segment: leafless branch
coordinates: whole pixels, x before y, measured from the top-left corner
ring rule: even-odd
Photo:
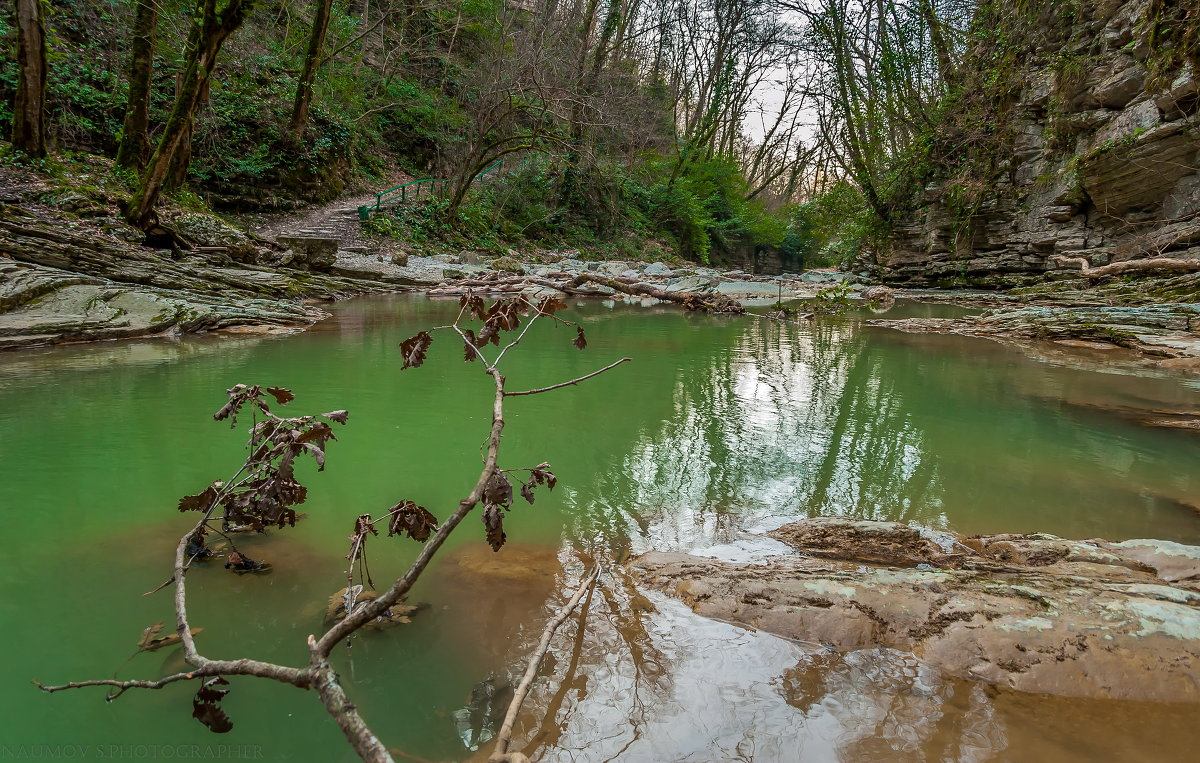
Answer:
[[[588,374],[569,381],[541,388],[529,390],[513,392],[504,392],[505,396],[509,397],[538,394],[549,391],[569,386],[576,385],[585,380],[589,379],[614,368],[622,363],[632,361],[632,358],[625,357],[605,367]]]

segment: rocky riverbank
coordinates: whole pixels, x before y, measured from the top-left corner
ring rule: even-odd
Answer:
[[[639,584],[681,599],[699,614],[794,639],[850,651],[881,646],[904,650],[951,675],[1025,691],[1081,697],[1200,702],[1200,548],[1158,540],[1072,541],[1048,535],[996,535],[971,538],[889,522],[820,518],[790,523],[770,534],[796,550],[758,564],[737,564],[682,554],[651,552],[630,562]]]
[[[487,293],[552,293],[557,290],[610,296],[614,289],[592,282],[583,290],[567,285],[582,276],[614,279],[675,295],[697,293],[709,304],[763,303],[815,295],[820,288],[849,279],[843,274],[820,270],[779,279],[697,266],[673,269],[662,263],[586,262],[574,251],[542,251],[488,258],[475,253],[429,257],[376,250],[357,241],[350,245],[321,234],[279,235],[275,241],[254,237],[210,214],[176,210],[159,230],[146,235],[121,223],[112,203],[83,195],[60,198],[38,191],[24,194],[10,186],[7,198],[18,203],[0,202],[0,349],[63,343],[223,330],[270,332],[297,330],[327,316],[318,303],[370,292],[421,289],[435,295],[459,293],[467,283]]]
[[[972,151],[953,152],[954,165],[936,167],[932,178],[921,175],[912,210],[895,222],[892,247],[874,254],[877,274],[887,282],[1010,288],[1080,275],[1080,269],[1136,272],[1156,261],[1171,260],[1174,267],[1200,271],[1200,137],[1195,128],[1200,106],[1200,71],[1196,58],[1167,43],[1170,12],[1153,0],[1106,1],[1074,4],[1070,13],[1057,13],[1053,4],[1011,3],[1004,15],[1013,28],[994,32],[1021,47],[1004,49],[1013,57],[966,74],[965,90],[987,92],[1007,76],[1001,109],[970,114],[967,123],[990,124],[977,155],[990,161],[972,160]],[[953,130],[962,113],[950,113],[937,134]],[[971,204],[963,203],[977,187],[983,190]],[[1195,301],[1176,297],[1160,301]]]
[[[989,310],[980,315],[949,319],[945,318],[873,319],[868,324],[908,332],[957,334],[1005,340],[1047,340],[1094,349],[1128,348],[1154,360],[1154,364],[1161,367],[1200,372],[1200,303],[1169,303],[1143,306],[1057,307],[1039,306],[1007,307]]]
[[[289,217],[260,230],[274,239],[259,237],[206,212],[172,207],[163,210],[164,225],[146,235],[119,220],[119,192],[94,183],[111,177],[102,169],[72,177],[71,189],[34,173],[0,172],[0,349],[61,343],[213,331],[264,333],[296,331],[326,316],[320,303],[377,291],[420,290],[434,296],[456,296],[469,288],[490,294],[593,295],[643,301],[666,299],[697,309],[728,312],[790,300],[825,299],[835,310],[859,298],[882,310],[895,298],[995,307],[980,317],[874,322],[899,330],[966,334],[999,339],[1081,341],[1092,347],[1128,347],[1165,366],[1200,370],[1200,273],[1128,280],[1067,278],[1004,292],[887,289],[859,284],[855,275],[825,269],[766,276],[681,262],[593,261],[576,250],[509,251],[503,255],[469,251],[425,257],[363,236],[355,209],[342,202],[319,209],[328,223],[309,229]]]

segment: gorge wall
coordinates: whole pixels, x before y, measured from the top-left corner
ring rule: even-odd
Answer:
[[[1200,80],[1197,45],[1200,10],[1187,0],[1110,0],[1033,4],[1019,0],[1001,1],[998,17],[1010,19],[1004,34],[1019,48],[1008,52],[1011,84],[992,111],[969,116],[947,112],[946,120],[978,117],[991,157],[988,169],[964,174],[952,154],[916,185],[912,210],[892,222],[891,246],[873,254],[876,273],[886,281],[1005,288],[1078,273],[1080,267],[1059,258],[1085,258],[1094,266],[1140,258],[1165,257],[1200,260]],[[965,89],[985,90],[995,71],[971,70]],[[987,186],[970,204],[964,202],[964,182]]]

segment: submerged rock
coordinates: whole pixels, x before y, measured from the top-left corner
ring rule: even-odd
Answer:
[[[951,675],[1029,691],[1081,697],[1200,702],[1200,548],[1159,541],[1072,541],[1049,535],[1000,535],[969,538],[892,523],[821,517],[789,524],[771,534],[804,553],[777,557],[764,565],[732,564],[689,555],[652,552],[633,560],[633,573],[643,585],[678,597],[700,614],[804,641],[813,641],[844,650],[884,647],[905,650]]]
[[[379,596],[377,591],[364,589],[362,585],[341,588],[329,597],[325,612],[325,624],[331,625],[344,619],[350,611],[355,611]],[[412,615],[421,609],[422,605],[410,605],[403,602],[392,606],[364,626],[368,629],[383,629],[391,626],[410,623]]]

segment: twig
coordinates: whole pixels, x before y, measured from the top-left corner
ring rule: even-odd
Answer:
[[[524,675],[516,690],[498,735],[496,747],[489,759],[489,763],[520,763],[528,759],[520,753],[509,753],[508,748],[517,715],[530,689],[555,632],[576,608],[584,596],[597,581],[601,569],[597,564],[584,579],[570,600],[552,621],[548,623],[543,633],[538,647],[530,658]]]
[[[111,694],[106,698],[111,701],[130,688],[138,688],[156,690],[181,680],[188,680],[200,677],[195,671],[174,674],[157,680],[128,680],[106,679],[72,682],[63,685],[47,686],[34,679],[33,684],[45,692],[50,693],[71,689],[94,686],[108,686],[120,689],[115,694]]]
[[[537,394],[569,386],[576,385],[581,382],[605,372],[625,362],[633,361],[631,357],[625,357],[603,368],[588,374],[569,381],[542,388],[513,392],[504,392],[504,396],[520,396]]]

